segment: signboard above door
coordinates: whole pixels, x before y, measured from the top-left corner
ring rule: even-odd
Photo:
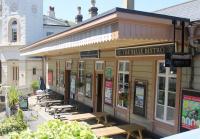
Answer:
[[[81,60],[83,58],[99,58],[99,56],[100,58],[99,53],[100,55],[99,50],[93,50],[89,51],[84,51],[80,52],[80,56]]]
[[[121,56],[131,56],[148,55],[162,55],[168,52],[175,52],[175,44],[173,43],[169,43],[165,44],[157,44],[147,45],[137,46],[133,46],[122,48],[117,48],[116,51],[116,56],[120,57]]]

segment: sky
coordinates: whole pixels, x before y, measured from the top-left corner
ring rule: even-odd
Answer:
[[[50,5],[55,7],[56,17],[56,18],[61,19],[72,21],[74,22],[75,21],[75,17],[77,14],[77,7],[81,5],[82,9],[83,20],[90,18],[89,12],[88,11],[91,6],[91,0],[44,0],[44,4],[43,13],[46,15]],[[135,10],[145,11],[149,12],[153,11],[167,7],[181,3],[188,1],[190,0],[135,0]],[[122,7],[123,9],[123,0],[96,0],[96,8],[97,6],[99,10],[98,12],[99,14],[107,11],[112,9],[116,7]]]

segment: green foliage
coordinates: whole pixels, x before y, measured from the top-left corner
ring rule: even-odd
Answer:
[[[5,135],[11,132],[19,132],[27,128],[27,124],[23,121],[23,113],[20,112],[22,111],[18,111],[17,115],[12,116],[8,118],[7,118],[0,123],[0,136]]]
[[[20,134],[16,133],[12,133],[10,136],[11,139],[25,139],[23,138],[30,139],[97,139],[97,138],[86,123],[74,122],[76,121],[72,122],[65,123],[59,120],[51,120],[53,121],[49,121],[39,126],[39,127],[36,132],[32,132],[28,130],[26,131],[21,132]]]
[[[23,121],[24,119],[23,111],[20,109],[18,109],[16,116],[17,121]]]
[[[8,99],[9,107],[15,107],[19,101],[19,97],[20,93],[17,89],[17,88],[13,86],[9,88],[8,95]]]
[[[35,80],[34,80],[31,85],[32,88],[35,92],[38,88],[39,90],[39,81]]]

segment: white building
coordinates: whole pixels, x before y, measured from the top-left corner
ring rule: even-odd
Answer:
[[[48,15],[43,15],[43,0],[0,0],[0,71],[0,83],[4,85],[17,85],[21,87],[30,87],[31,81],[39,78],[39,76],[42,76],[42,58],[31,58],[20,56],[19,49],[20,48],[30,44],[43,38],[49,35],[60,32],[66,29],[72,25],[67,21],[61,20],[55,18],[55,14],[54,7],[50,7]]]

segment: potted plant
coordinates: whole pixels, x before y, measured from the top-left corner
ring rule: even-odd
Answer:
[[[8,95],[8,103],[10,108],[11,114],[12,115],[13,115],[17,112],[18,108],[17,104],[19,103],[19,96],[20,92],[16,89],[17,88],[13,86],[9,88]]]
[[[39,88],[39,81],[35,80],[34,80],[31,85],[31,86],[33,90],[33,94],[35,95],[36,94],[36,90],[40,89]]]

